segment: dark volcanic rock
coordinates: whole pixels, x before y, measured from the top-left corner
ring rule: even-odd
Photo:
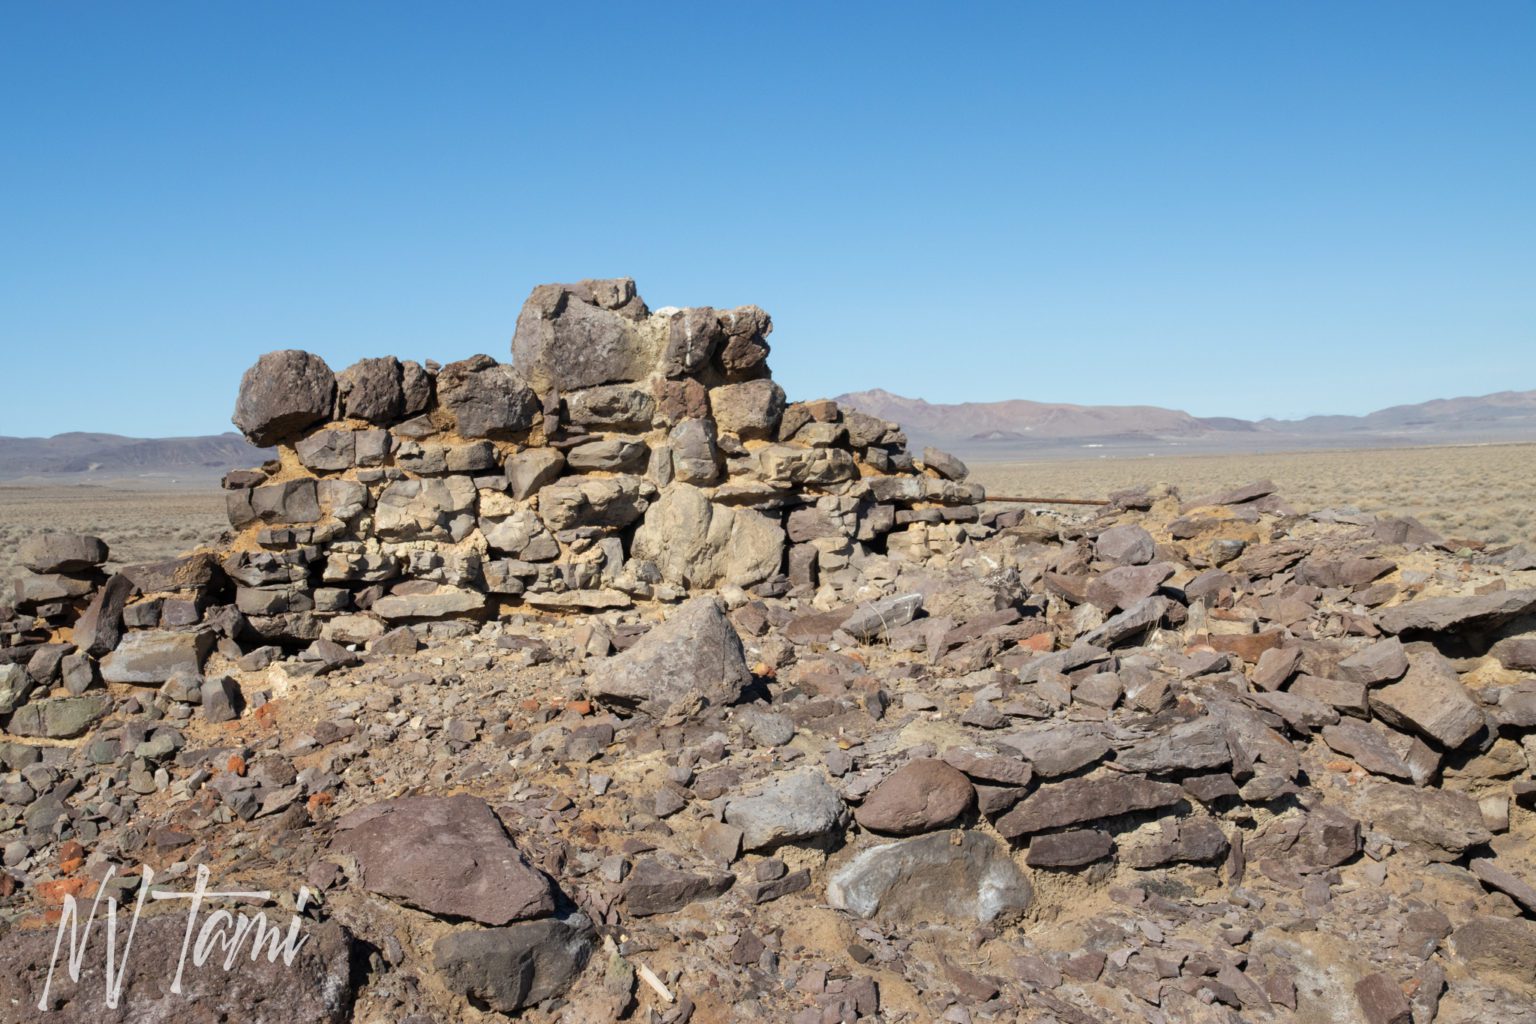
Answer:
[[[517,377],[511,367],[498,364],[488,356],[478,355],[443,367],[437,378],[437,392],[442,407],[453,417],[459,434],[466,438],[509,438],[528,430],[541,407],[533,391]]]
[[[252,444],[263,447],[293,440],[306,428],[329,417],[332,413],[336,390],[335,376],[323,359],[310,353],[296,350],[284,350],[265,354],[243,375],[232,421]]]
[[[594,932],[590,920],[574,911],[562,917],[520,923],[501,928],[473,929],[453,932],[438,940],[433,948],[435,967],[447,989],[507,1015],[565,992],[589,960]]]
[[[34,573],[76,573],[89,571],[107,561],[109,551],[105,542],[94,536],[64,533],[39,533],[29,537],[18,546],[15,559]]]
[[[335,846],[357,858],[364,888],[433,914],[497,925],[548,914],[556,907],[552,883],[522,856],[489,806],[478,798],[463,794],[450,797],[406,797],[366,806],[338,820]]]
[[[522,377],[540,394],[569,391],[606,384],[642,381],[655,368],[659,355],[655,341],[642,336],[636,320],[648,312],[635,290],[633,279],[586,280],[573,285],[542,285],[535,288],[521,309],[512,343],[513,362]]]
[[[1382,610],[1375,617],[1376,624],[1386,633],[1406,635],[1429,635],[1493,628],[1519,616],[1536,612],[1536,590],[1508,590],[1462,597],[1454,596],[1414,600]]]
[[[634,916],[648,916],[673,912],[691,903],[716,897],[728,890],[735,881],[734,876],[725,872],[702,874],[669,867],[652,858],[647,858],[636,864],[626,880],[624,899],[625,909]]]
[[[746,665],[741,641],[724,612],[724,605],[717,597],[703,596],[688,600],[628,650],[599,664],[589,682],[593,697],[659,717],[669,714],[686,714],[705,707],[733,703],[752,680]]]
[[[1043,785],[997,821],[996,826],[1000,834],[1010,839],[1050,829],[1113,817],[1135,811],[1175,806],[1184,800],[1184,791],[1177,785],[1157,782],[1134,776],[1125,775],[1097,778],[1078,778]]]
[[[335,922],[298,919],[301,943],[292,962],[253,955],[254,931],[246,932],[230,969],[224,968],[224,950],[216,941],[202,966],[183,947],[189,921],[185,913],[147,914],[138,921],[125,961],[123,947],[128,927],[120,911],[116,970],[126,970],[121,994],[114,1008],[107,1005],[105,986],[104,906],[83,958],[78,984],[71,980],[66,968],[67,945],[52,976],[45,1010],[37,1009],[55,954],[56,928],[29,930],[14,928],[0,939],[0,1005],[13,1008],[7,1020],[43,1020],[65,1024],[184,1024],[236,1019],[244,1024],[340,1024],[351,1019],[353,938]],[[269,908],[264,912],[268,928],[286,935],[290,916]],[[227,908],[254,920],[259,910],[247,905]],[[179,963],[181,992],[170,991]],[[206,905],[197,922],[206,925],[211,908]],[[232,939],[236,932],[233,924],[222,934]],[[80,909],[82,919],[89,911],[89,899]]]
[[[1041,835],[1031,840],[1025,862],[1032,868],[1074,868],[1083,866],[1105,858],[1112,854],[1114,847],[1113,839],[1107,832],[1091,829],[1081,829]]]

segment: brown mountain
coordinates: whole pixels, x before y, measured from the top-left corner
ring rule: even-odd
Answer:
[[[976,457],[1004,458],[1034,454],[1081,453],[1085,447],[1139,451],[1181,448],[1196,451],[1268,450],[1309,447],[1384,446],[1536,440],[1536,391],[1509,392],[1390,407],[1364,416],[1321,416],[1298,420],[1246,420],[1230,417],[1194,417],[1182,411],[1152,406],[1088,406],[1016,400],[986,403],[937,404],[876,389],[838,396],[838,403],[902,424],[915,444],[933,444]]]
[[[147,439],[108,434],[73,432],[45,438],[0,437],[0,479],[81,477],[107,479],[115,477],[175,476],[180,477],[215,476],[235,467],[258,465],[272,454],[270,449],[255,448],[234,432],[211,436]]]

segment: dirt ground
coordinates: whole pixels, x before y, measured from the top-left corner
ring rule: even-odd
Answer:
[[[224,493],[212,482],[198,489],[134,487],[127,485],[18,486],[0,485],[0,580],[12,579],[19,571],[15,558],[20,541],[38,531],[82,532],[99,536],[109,543],[111,559],[109,567],[171,557],[215,538],[227,527]]]
[[[1536,444],[1510,444],[1236,455],[1211,455],[1130,459],[1117,458],[971,464],[972,478],[984,484],[990,493],[1030,497],[1102,498],[1112,491],[1146,484],[1169,483],[1188,498],[1262,478],[1274,479],[1280,494],[1300,510],[1348,506],[1364,511],[1414,516],[1444,535],[1500,543],[1536,543]]]

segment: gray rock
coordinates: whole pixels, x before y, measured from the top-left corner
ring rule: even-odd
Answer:
[[[1008,747],[1018,750],[1029,762],[1037,776],[1049,778],[1070,774],[1106,757],[1113,746],[1097,727],[1064,723],[1004,736],[1002,740]]]
[[[1376,624],[1386,633],[1413,636],[1490,629],[1523,615],[1536,611],[1536,589],[1498,591],[1482,595],[1441,597],[1415,600],[1381,610],[1375,617]]]
[[[1400,729],[1411,729],[1450,749],[1457,748],[1479,733],[1485,725],[1484,714],[1467,692],[1454,668],[1445,658],[1431,650],[1413,654],[1407,672],[1401,680],[1372,690],[1369,698],[1372,711],[1388,723]]]
[[[126,972],[117,1005],[107,1006],[104,937],[94,928],[77,983],[71,980],[55,950],[56,929],[12,929],[0,941],[0,1005],[25,1009],[17,1020],[32,1018],[65,1024],[200,1024],[223,1017],[247,1024],[340,1024],[351,1019],[353,940],[337,922],[298,918],[301,941],[292,960],[255,955],[255,930],[241,933],[244,941],[232,951],[235,967],[226,971],[222,947],[215,941],[203,962],[183,953],[188,924],[187,913],[149,913],[155,902],[148,899],[144,916],[136,922],[129,958],[122,950],[127,925],[120,923],[115,969]],[[248,905],[227,907],[281,938],[289,925],[290,913]],[[46,983],[50,992],[47,1011],[36,1010]],[[180,992],[169,990],[180,966]],[[132,893],[121,898],[127,913]],[[218,934],[234,937],[236,930],[232,927]]]
[[[213,635],[207,632],[176,632],[153,630],[127,633],[116,649],[101,660],[101,676],[108,682],[159,686],[178,671],[201,675],[204,660],[213,647]]]
[[[481,519],[479,526],[491,550],[502,552],[528,562],[549,561],[559,556],[559,543],[533,511],[520,510],[499,521]]]
[[[665,327],[649,330],[643,320],[648,312],[630,279],[586,280],[573,285],[542,285],[535,288],[521,310],[511,348],[514,364],[523,378],[540,394],[569,392],[605,384],[635,382],[645,379],[657,366]]]
[[[335,377],[325,361],[318,356],[298,350],[284,350],[265,354],[243,375],[232,421],[254,445],[265,447],[293,440],[304,429],[329,417],[333,409],[336,391]]]
[[[504,1014],[511,1014],[564,993],[579,976],[590,956],[594,934],[590,920],[576,910],[563,916],[493,928],[456,931],[441,937],[433,946],[434,966],[444,986],[450,991]]]
[[[121,574],[111,576],[96,593],[74,626],[73,641],[81,651],[95,657],[104,656],[116,648],[121,640],[124,632],[123,617],[125,606],[135,589],[131,581]]]
[[[343,428],[315,431],[297,442],[294,448],[301,463],[309,469],[324,471],[343,471],[356,465],[356,436],[353,431]]]
[[[1337,676],[1342,679],[1370,686],[1400,678],[1409,668],[1408,658],[1401,641],[1396,636],[1377,642],[1341,660],[1337,666]]]
[[[343,816],[337,823],[334,845],[357,859],[363,888],[438,916],[465,918],[493,926],[549,914],[555,909],[555,890],[549,879],[531,865],[513,843],[488,805],[477,797],[463,794],[449,797],[406,797],[372,804]]]
[[[1111,569],[1092,580],[1086,588],[1087,600],[1107,612],[1117,609],[1127,609],[1155,594],[1161,586],[1176,570],[1172,563],[1163,562],[1147,565],[1124,565]]]
[[[79,736],[112,710],[114,700],[107,694],[98,692],[79,696],[34,700],[18,708],[12,715],[6,729],[11,735],[55,739],[65,739]]]
[[[567,421],[574,425],[588,428],[592,427],[642,432],[650,428],[656,409],[655,401],[650,394],[640,388],[621,385],[610,385],[584,389],[563,394]]]
[[[724,613],[724,605],[717,597],[699,596],[684,603],[627,650],[598,664],[589,679],[588,690],[597,699],[658,717],[691,715],[703,708],[734,703],[751,681],[739,636]]]
[[[755,510],[712,504],[701,489],[679,481],[665,488],[634,535],[632,557],[653,562],[667,582],[689,588],[709,588],[730,582],[743,587],[754,585],[781,571],[786,535],[777,521]]]
[[[472,480],[461,475],[443,478],[395,480],[385,485],[379,496],[374,514],[375,531],[381,540],[462,539],[473,526],[473,513],[478,501],[477,491]]]
[[[1475,975],[1507,978],[1527,987],[1536,983],[1536,921],[1477,914],[1450,934],[1449,950]]]
[[[862,641],[870,641],[889,634],[893,630],[912,621],[923,605],[923,594],[913,593],[883,599],[867,604],[860,604],[840,626],[841,630]]]
[[[406,398],[404,388],[404,372],[400,361],[392,355],[380,358],[365,358],[337,374],[337,382],[341,412],[344,417],[361,419],[382,425],[394,422],[406,414]]]
[[[597,526],[619,528],[630,525],[646,511],[655,492],[652,486],[636,476],[623,475],[610,478],[592,478],[565,480],[545,486],[537,494],[539,515],[551,531],[559,532],[584,526]]]
[[[239,687],[231,677],[220,675],[204,681],[200,689],[200,700],[204,719],[214,724],[237,719],[243,703],[243,699]]]
[[[1518,636],[1504,639],[1495,644],[1489,653],[1497,659],[1505,668],[1513,671],[1536,672],[1536,636]]]
[[[1113,838],[1106,832],[1099,830],[1083,829],[1040,835],[1031,840],[1026,858],[1027,865],[1033,868],[1076,868],[1107,858],[1114,852]]]
[[[1156,555],[1156,546],[1153,537],[1141,525],[1125,524],[1101,531],[1095,542],[1095,555],[1101,560],[1123,565],[1137,566],[1150,563]]]
[[[776,775],[737,796],[731,797],[725,805],[724,821],[742,830],[742,848],[747,851],[766,851],[785,844],[840,834],[848,819],[848,811],[842,799],[818,771],[806,768]]]
[[[1099,778],[1083,777],[1042,785],[996,822],[997,832],[1009,839],[1057,828],[1119,816],[1130,812],[1176,806],[1185,800],[1184,791],[1178,785],[1157,782],[1134,776],[1111,776]]]
[[[479,611],[485,607],[487,599],[482,591],[444,585],[439,585],[430,591],[388,595],[378,598],[371,607],[372,614],[388,621],[415,619],[435,619],[453,616],[462,616]]]
[[[627,877],[624,893],[624,905],[629,914],[640,917],[673,912],[691,903],[714,898],[724,893],[734,884],[734,876],[725,872],[696,873],[666,866],[654,858],[647,858],[638,862]]]
[[[25,701],[36,685],[21,665],[13,664],[0,664],[0,715],[11,713]]]
[[[1363,769],[1370,773],[1409,781],[1413,779],[1413,772],[1410,766],[1393,748],[1382,726],[1377,723],[1366,722],[1351,718],[1343,718],[1338,723],[1324,727],[1321,733],[1324,742],[1334,751],[1352,759]]]
[[[963,461],[949,453],[932,447],[925,447],[922,454],[922,462],[925,468],[932,470],[945,480],[962,481],[968,476],[968,468]]]
[[[526,432],[541,409],[537,396],[514,372],[512,367],[498,364],[488,356],[476,355],[468,359],[449,364],[438,373],[436,385],[439,403],[453,418],[459,435],[465,438],[510,438]]]
[[[1229,765],[1232,760],[1224,730],[1219,722],[1209,717],[1201,717],[1165,729],[1118,752],[1115,759],[1116,765],[1135,772],[1156,773],[1220,768]]]
[[[1470,847],[1486,843],[1492,838],[1482,819],[1477,802],[1464,793],[1428,788],[1420,788],[1377,780],[1369,780],[1358,787],[1358,807],[1372,827],[1393,839],[1421,850],[1432,860],[1443,861],[1455,860]]]
[[[1228,854],[1230,844],[1217,822],[1209,818],[1189,819],[1167,821],[1158,840],[1138,847],[1125,854],[1123,859],[1132,867],[1143,869],[1155,868],[1177,863],[1206,863],[1220,860]]]
[[[34,573],[76,573],[89,571],[107,561],[109,550],[105,542],[94,536],[65,533],[41,533],[31,535],[18,546],[15,556],[17,561]]]
[[[668,439],[672,449],[672,465],[675,478],[682,483],[701,485],[713,483],[720,477],[719,455],[716,438],[714,421],[702,418],[680,420],[670,431]]]
[[[743,439],[774,439],[785,408],[785,396],[783,390],[771,380],[761,379],[737,384],[725,385],[711,389],[709,397],[712,413],[719,430],[732,433]]]
[[[1154,595],[1140,600],[1119,614],[1107,620],[1100,626],[1079,637],[1079,643],[1095,646],[1113,647],[1127,640],[1141,635],[1156,627],[1166,614],[1170,606],[1169,600],[1159,595]]]
[[[552,448],[534,448],[521,451],[507,459],[504,465],[510,491],[514,498],[521,500],[527,499],[546,485],[557,480],[565,468],[565,459],[562,453]]]
[[[1027,910],[1033,898],[1032,888],[1003,846],[981,832],[967,831],[937,833],[867,848],[833,873],[827,884],[828,904],[861,918],[875,918],[889,926],[903,928],[922,922],[941,922],[964,927],[1009,920]]]
[[[609,471],[615,472],[631,471],[643,468],[648,458],[650,449],[643,441],[610,438],[581,444],[570,449],[566,455],[567,467],[574,472]]]

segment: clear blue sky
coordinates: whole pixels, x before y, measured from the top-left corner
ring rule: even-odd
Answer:
[[[159,435],[226,430],[240,371],[270,348],[307,347],[340,368],[367,354],[450,360],[483,350],[505,361],[517,310],[534,283],[629,274],[652,306],[757,303],[775,315],[773,368],[793,398],[875,387],[938,401],[1006,399],[1171,405],[1205,416],[1355,412],[1434,397],[1536,387],[1536,3],[1175,2],[955,4],[67,3],[0,0],[0,434],[38,435],[76,429]]]

